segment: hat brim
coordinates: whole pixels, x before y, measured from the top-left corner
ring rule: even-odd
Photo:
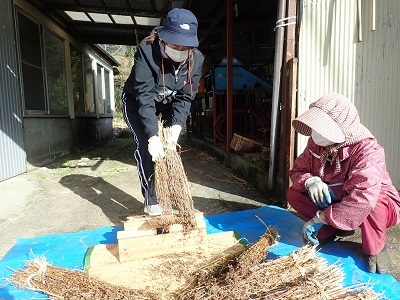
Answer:
[[[341,143],[345,142],[345,136],[337,123],[324,111],[317,107],[313,107],[308,110],[295,119],[293,120],[292,124],[296,131],[302,134],[307,136],[311,136],[311,131],[314,130],[325,138],[332,142],[337,143]]]
[[[178,33],[167,30],[163,27],[162,27],[158,29],[158,35],[161,40],[167,43],[181,46],[192,47],[198,47],[199,43],[197,36],[193,36],[178,34]]]

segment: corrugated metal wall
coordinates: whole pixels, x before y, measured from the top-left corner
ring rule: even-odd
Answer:
[[[4,0],[0,2],[0,97],[0,181],[4,180],[22,173],[26,171],[26,155],[24,149],[22,125],[22,113],[21,106],[17,59],[16,54],[16,48],[13,24],[13,8],[11,0]]]
[[[327,92],[337,92],[345,95],[352,99],[358,109],[362,123],[376,136],[380,144],[385,148],[387,167],[395,186],[400,189],[400,91],[400,1],[394,0],[376,1],[376,30],[371,32],[370,1],[362,1],[361,14],[362,42],[358,42],[358,13],[356,0],[303,0],[302,3],[299,41],[298,108],[299,114],[305,111],[310,103]],[[307,138],[299,135],[297,139],[297,150],[299,154],[306,146]]]

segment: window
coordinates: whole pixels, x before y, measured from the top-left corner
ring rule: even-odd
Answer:
[[[44,90],[44,85],[43,66],[41,52],[41,44],[40,29],[39,25],[35,23],[25,16],[19,13],[18,16],[19,34],[20,44],[21,62],[23,86],[25,105],[25,110],[39,111],[43,112],[47,111]]]
[[[83,66],[82,53],[78,50],[72,46],[70,46],[71,60],[72,84],[72,93],[73,97],[74,107],[75,114],[79,116],[85,114],[85,102],[84,91],[83,70]]]
[[[99,114],[103,114],[105,113],[104,102],[104,96],[103,89],[104,83],[102,79],[103,78],[102,73],[103,68],[98,64],[97,65],[97,101],[99,108]]]
[[[64,41],[29,18],[19,12],[18,17],[19,43],[20,47],[21,59],[22,80],[25,112],[32,113],[68,115],[67,85],[66,80],[65,55]]]
[[[111,113],[110,89],[110,71],[106,69],[102,66],[99,64],[97,64],[97,101],[99,109],[98,113],[101,115]]]
[[[94,94],[94,73],[92,67],[92,61],[89,56],[85,55],[84,55],[83,59],[84,65],[84,84],[85,102],[85,106],[86,114],[94,114],[96,111],[95,101]]]
[[[67,94],[65,54],[64,42],[49,31],[44,30],[44,49],[46,70],[47,94],[48,101],[49,103],[50,113],[55,114],[68,114],[68,103]]]
[[[111,104],[110,87],[110,74],[109,70],[104,69],[104,73],[105,91],[105,99],[106,111],[107,113],[111,113]]]

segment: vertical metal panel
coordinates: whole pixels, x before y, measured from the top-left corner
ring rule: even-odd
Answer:
[[[376,1],[376,31],[370,31],[370,8],[369,4],[363,6],[363,15],[366,20],[363,23],[363,41],[357,45],[357,61],[355,79],[355,90],[354,99],[362,121],[376,137],[379,143],[385,148],[387,167],[393,182],[397,189],[400,189],[400,170],[399,166],[400,160],[400,66],[400,1],[396,0],[387,0],[383,1]]]
[[[0,181],[4,180],[22,173],[26,171],[26,155],[24,150],[22,124],[22,113],[20,100],[19,75],[16,54],[16,47],[13,20],[13,5],[11,0],[0,1],[0,90]]]
[[[362,123],[375,135],[381,145],[385,148],[387,167],[395,186],[400,190],[400,168],[398,168],[400,143],[400,39],[400,1],[394,0],[376,1],[376,31],[370,31],[370,1],[362,1],[362,13],[361,17],[362,35],[362,42],[358,40],[357,1],[317,0],[303,0],[299,44],[298,115],[308,108],[309,104],[324,94],[331,92],[337,92],[348,96],[355,104],[359,112]],[[300,154],[307,142],[307,138],[299,135],[297,139],[297,150]]]

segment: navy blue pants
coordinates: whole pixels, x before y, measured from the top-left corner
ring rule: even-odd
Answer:
[[[136,144],[136,148],[134,152],[134,157],[136,161],[141,185],[141,189],[145,205],[153,205],[158,203],[155,190],[154,175],[155,165],[149,152],[148,151],[148,138],[149,138],[145,132],[145,127],[141,120],[140,116],[136,109],[128,106],[126,99],[129,95],[123,94],[123,112],[125,120],[132,134],[134,141]],[[168,104],[163,107],[161,115],[164,126],[171,126],[172,112],[172,104]],[[132,99],[128,99],[131,104],[134,100]]]
[[[156,196],[154,180],[154,167],[155,165],[149,152],[148,151],[148,137],[144,129],[145,128],[140,118],[139,114],[127,110],[125,101],[123,101],[123,112],[125,120],[132,134],[136,147],[134,153],[134,157],[136,161],[140,180],[141,184],[141,191],[144,198],[144,205],[153,205],[158,203]]]

